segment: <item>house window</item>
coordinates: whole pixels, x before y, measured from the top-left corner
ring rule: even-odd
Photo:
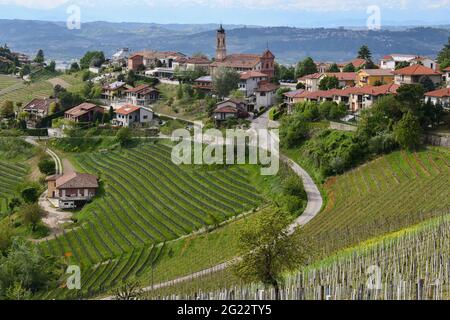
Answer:
[[[147,120],[148,118],[147,114],[146,116],[145,114],[143,117],[144,120]]]
[[[261,96],[266,96],[266,93],[265,92],[261,92],[260,95]]]

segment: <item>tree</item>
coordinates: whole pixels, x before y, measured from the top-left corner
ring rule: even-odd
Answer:
[[[306,139],[309,133],[309,128],[306,120],[301,113],[294,113],[293,115],[289,116],[283,118],[281,122],[280,133],[280,141],[281,145],[287,148],[291,148],[297,146]]]
[[[423,86],[425,93],[428,92],[436,90],[434,82],[427,76],[425,76],[420,79],[419,83]]]
[[[422,134],[422,128],[419,121],[418,117],[414,115],[411,111],[404,114],[402,119],[397,123],[394,129],[394,135],[395,139],[400,146],[405,149],[415,150],[419,144],[420,146]]]
[[[61,108],[60,104],[56,102],[52,102],[49,106],[49,115],[51,115],[60,111],[61,109]]]
[[[245,98],[245,96],[243,92],[244,91],[238,90],[232,90],[234,91],[230,92],[230,97],[236,99],[241,100]]]
[[[184,94],[183,87],[182,83],[179,83],[177,90],[177,99],[179,100],[183,99]]]
[[[33,293],[56,286],[56,284],[62,274],[62,269],[60,265],[56,263],[55,259],[43,256],[40,252],[38,247],[30,242],[25,240],[16,239],[12,244],[5,256],[0,256],[0,299],[11,298],[11,294],[20,292],[24,293],[26,291]],[[18,284],[20,284],[21,290],[17,289]],[[27,294],[21,295],[22,296],[29,296]]]
[[[117,140],[120,144],[123,147],[127,146],[131,141],[132,137],[132,133],[129,127],[123,127],[117,132],[116,137]]]
[[[56,70],[56,63],[55,61],[51,61],[49,65],[46,67],[46,71],[47,70],[51,72],[55,72]]]
[[[437,60],[440,65],[441,69],[445,69],[446,67],[450,66],[450,37],[449,37],[447,42],[438,54],[437,59]]]
[[[419,115],[424,97],[425,92],[423,86],[419,84],[404,84],[397,89],[397,95],[394,97],[402,104],[402,112],[404,113],[408,111],[411,111],[417,115]]]
[[[289,88],[284,87],[280,87],[276,92],[276,103],[280,104],[283,103],[284,99],[284,94],[291,91]]]
[[[339,81],[337,77],[335,76],[326,76],[320,81],[319,85],[319,89],[322,90],[326,90],[335,89],[339,88]]]
[[[299,232],[291,234],[288,233],[287,228],[290,221],[289,215],[281,211],[273,211],[258,217],[256,221],[244,229],[239,238],[239,253],[242,259],[233,268],[234,273],[241,279],[246,282],[262,282],[264,285],[273,287],[275,291],[275,297],[278,301],[280,297],[280,288],[282,284],[284,274],[297,268],[306,262],[309,253],[307,243],[301,239],[301,235]]]
[[[73,62],[70,67],[70,71],[72,72],[76,72],[80,70],[80,67],[78,63],[77,62]]]
[[[307,57],[302,61],[297,64],[296,72],[296,76],[297,78],[302,77],[309,74],[313,74],[318,72],[317,66],[311,57]]]
[[[40,172],[46,175],[50,175],[55,174],[56,170],[55,162],[52,159],[48,158],[44,158],[39,161],[38,166]]]
[[[80,68],[82,69],[86,69],[92,66],[99,67],[104,63],[105,59],[104,53],[101,51],[88,51],[83,57],[80,61]]]
[[[410,63],[406,61],[402,61],[400,62],[395,66],[395,70],[397,70],[410,66]]]
[[[0,117],[2,118],[9,119],[14,117],[15,115],[14,109],[14,105],[12,101],[6,100],[8,101],[4,101],[0,108]]]
[[[351,63],[348,64],[343,68],[343,72],[355,72],[356,70],[353,64]]]
[[[41,49],[39,49],[37,54],[34,60],[34,62],[41,64],[44,63],[45,59],[43,50]]]
[[[108,112],[109,116],[110,121],[111,120],[114,119],[114,109],[111,105]]]
[[[359,50],[358,53],[358,58],[366,60],[366,61],[371,60],[372,56],[371,52],[368,46],[366,45],[362,45]]]
[[[31,204],[37,202],[39,198],[39,191],[37,187],[33,186],[28,186],[21,190],[21,196],[24,202],[28,204]]]
[[[44,212],[39,206],[37,203],[32,203],[34,204],[29,204],[24,206],[20,211],[20,214],[25,224],[30,225],[31,225],[33,233],[35,231],[38,224],[41,220],[45,213]]]
[[[338,73],[340,72],[340,70],[337,64],[335,63],[334,63],[328,68],[327,72]]]
[[[220,68],[217,73],[213,78],[213,85],[214,89],[218,95],[223,98],[229,96],[230,92],[238,88],[238,86],[240,79],[240,75],[236,70],[228,68]]]

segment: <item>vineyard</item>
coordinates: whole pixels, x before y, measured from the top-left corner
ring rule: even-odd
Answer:
[[[16,188],[24,179],[27,174],[28,170],[26,166],[21,164],[3,161],[0,161],[0,165],[2,169],[0,171],[0,215],[8,211],[8,203],[10,199],[14,196],[16,192]]]
[[[338,250],[358,243],[367,239],[398,230],[432,217],[435,212],[440,212],[450,207],[450,155],[447,149],[437,148],[413,153],[401,151],[395,152],[359,167],[343,175],[328,180],[324,187],[328,195],[328,205],[321,213],[306,226],[303,231],[314,240],[319,254],[326,256]]]
[[[414,300],[433,300],[448,299],[450,295],[450,267],[448,258],[450,253],[450,215],[447,213],[422,224],[361,245],[356,248],[344,251],[325,260],[314,264],[286,277],[284,287],[281,291],[281,298],[287,300]],[[196,283],[188,283],[172,288],[159,290],[148,294],[147,298],[186,299],[265,300],[274,298],[274,291],[259,285],[244,285],[224,286],[220,289],[220,285],[229,274],[213,274],[195,282],[205,284],[206,290],[199,290]],[[215,290],[209,290],[214,284],[218,285]]]
[[[0,75],[0,90],[3,90],[9,87],[21,82],[22,81],[14,77],[7,75]]]
[[[96,174],[100,179],[103,190],[101,197],[83,209],[77,217],[79,221],[76,227],[53,240],[41,243],[40,248],[46,255],[65,256],[68,262],[82,266],[84,276],[82,292],[90,294],[111,287],[128,279],[139,278],[144,272],[151,261],[155,263],[163,250],[166,242],[188,235],[195,231],[204,230],[242,213],[253,210],[260,206],[263,199],[247,177],[245,169],[238,167],[207,170],[196,168],[175,166],[171,160],[171,149],[163,144],[155,143],[121,152],[103,152],[78,154],[73,157],[77,165],[83,171]],[[117,271],[117,277],[106,280],[99,274],[112,275]],[[156,248],[150,254],[146,248]],[[153,258],[155,251],[159,253]]]

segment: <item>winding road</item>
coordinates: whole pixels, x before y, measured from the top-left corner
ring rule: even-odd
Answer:
[[[309,174],[294,161],[283,155],[280,156],[281,160],[288,164],[291,169],[296,173],[303,182],[305,191],[307,195],[308,203],[306,208],[302,215],[297,218],[288,228],[289,233],[292,234],[296,229],[309,223],[313,218],[319,214],[323,205],[323,199],[319,189]],[[223,263],[210,268],[165,282],[142,288],[143,293],[158,289],[164,288],[203,277],[226,269],[239,258],[234,259],[234,260]],[[252,122],[251,129],[265,129],[269,126],[276,126],[276,123],[268,119],[268,112],[267,112]],[[109,296],[102,299],[103,300],[113,300],[115,296]]]

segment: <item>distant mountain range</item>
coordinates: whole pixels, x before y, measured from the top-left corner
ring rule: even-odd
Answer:
[[[34,55],[38,49],[43,49],[48,59],[63,60],[79,59],[87,50],[103,50],[108,57],[119,48],[128,47],[134,51],[146,49],[179,51],[189,55],[199,51],[213,57],[215,50],[215,30],[217,26],[213,24],[194,25],[188,24],[121,23],[99,22],[84,23],[79,31],[66,29],[65,23],[59,22],[14,20],[0,20],[0,43],[7,43],[12,50]],[[317,61],[345,61],[354,58],[359,47],[367,43],[376,59],[388,53],[409,53],[434,57],[447,41],[450,34],[450,26],[428,27],[396,27],[373,31],[351,28],[312,28],[266,27],[235,25],[226,26],[229,52],[250,53],[260,53],[268,46],[282,63],[294,63],[306,56],[311,56]]]

